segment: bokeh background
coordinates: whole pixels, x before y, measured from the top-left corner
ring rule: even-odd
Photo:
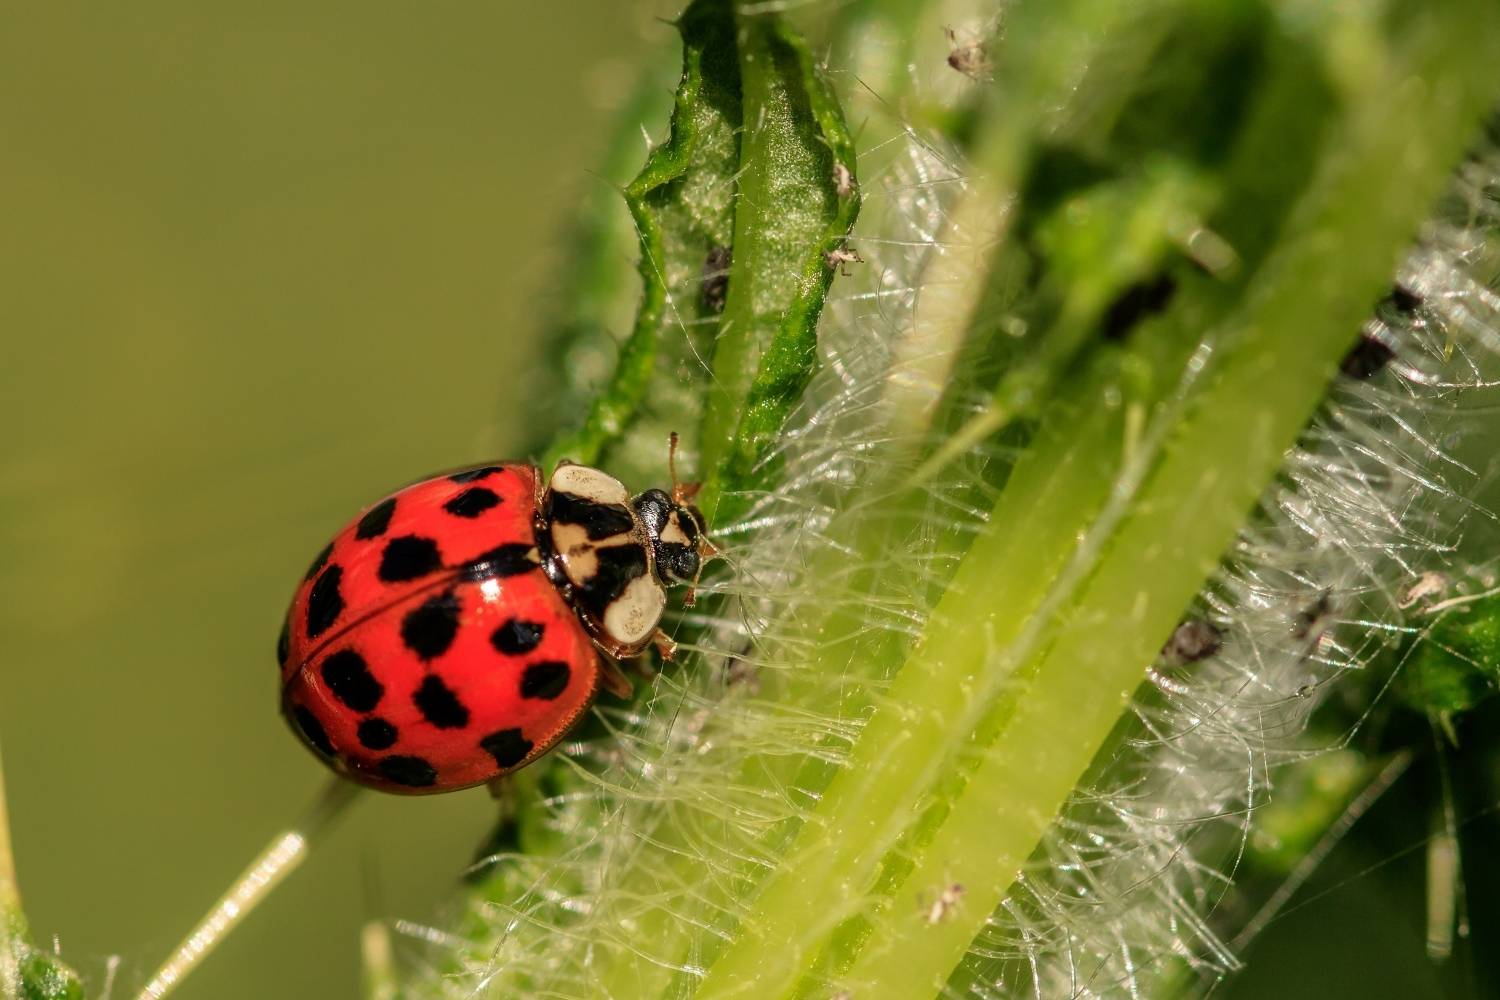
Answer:
[[[272,647],[283,606],[311,555],[352,511],[421,472],[506,454],[524,433],[530,374],[549,363],[532,345],[559,267],[569,211],[599,178],[589,172],[611,114],[644,57],[675,59],[667,3],[566,0],[549,4],[267,1],[243,5],[157,0],[120,3],[8,3],[0,23],[0,617],[0,723],[22,888],[34,926],[99,985],[111,956],[121,956],[114,996],[129,996],[245,861],[310,801],[325,773],[285,731],[276,710]],[[182,988],[184,1000],[355,996],[358,925],[374,916],[433,921],[494,815],[487,795],[474,793],[415,799],[368,795],[298,874]],[[1334,889],[1273,928],[1233,997],[1444,997],[1461,988],[1421,957],[1421,854],[1399,857],[1342,857],[1323,884]]]
[[[344,519],[392,486],[432,470],[508,453],[524,419],[533,342],[571,207],[590,186],[605,124],[648,50],[674,55],[668,5],[567,0],[550,4],[147,0],[128,3],[6,3],[0,22],[0,545],[0,722],[22,893],[39,938],[52,938],[97,984],[110,954],[124,957],[114,994],[129,996],[248,858],[307,805],[326,773],[285,731],[277,710],[273,646],[283,607],[309,559]],[[184,999],[354,997],[359,922],[381,914],[431,920],[488,827],[493,806],[482,792],[417,799],[368,795],[298,874],[180,991]]]

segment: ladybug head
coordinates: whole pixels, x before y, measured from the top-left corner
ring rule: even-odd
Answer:
[[[705,537],[706,531],[703,516],[694,505],[679,502],[662,489],[651,489],[637,496],[632,503],[643,524],[653,549],[656,576],[665,585],[696,584],[705,554],[712,551]]]

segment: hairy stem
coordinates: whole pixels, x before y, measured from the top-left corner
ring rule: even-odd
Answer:
[[[880,859],[908,826],[938,764],[961,752],[1008,682],[1021,678],[1010,710],[906,884],[927,893],[958,882],[967,890],[963,907],[937,922],[916,906],[894,906],[875,928],[843,980],[862,997],[911,997],[939,989],[1112,728],[1152,656],[1218,559],[1322,395],[1326,380],[1487,104],[1484,66],[1493,56],[1496,14],[1473,0],[1410,16],[1388,49],[1368,35],[1346,113],[1325,147],[1310,190],[1239,306],[1185,370],[1182,395],[1157,418],[1158,452],[1133,455],[1141,492],[1114,496],[1101,518],[1060,490],[1046,505],[1049,531],[1088,539],[1042,605],[1048,642],[1030,620],[1036,601],[1012,599],[1056,574],[1045,558],[1019,558],[1026,546],[998,510],[935,613],[927,638],[901,672],[791,853],[744,920],[748,932],[710,969],[700,996],[783,995],[800,977],[838,916],[806,902],[863,898]],[[1129,451],[1142,443],[1106,435],[1078,452],[1083,468],[1114,464],[1097,449]],[[1336,280],[1329,275],[1332,234],[1338,234]],[[1423,134],[1415,156],[1409,137]]]

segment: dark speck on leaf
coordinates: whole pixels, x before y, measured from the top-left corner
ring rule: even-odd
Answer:
[[[726,303],[730,278],[731,252],[727,247],[715,246],[709,251],[703,267],[701,293],[701,300],[704,308],[713,313],[721,313]]]
[[[1179,624],[1162,650],[1162,657],[1174,666],[1201,661],[1215,655],[1222,646],[1222,634],[1218,628],[1208,621],[1198,618],[1190,618]]]

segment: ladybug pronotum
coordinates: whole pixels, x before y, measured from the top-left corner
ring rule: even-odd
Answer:
[[[361,784],[397,793],[432,793],[478,785],[525,766],[559,742],[581,717],[602,687],[622,697],[632,689],[615,660],[637,656],[654,643],[668,656],[672,645],[659,628],[669,585],[695,584],[702,561],[712,553],[701,514],[689,502],[693,488],[653,489],[632,497],[618,480],[594,468],[564,462],[544,485],[541,470],[527,462],[481,466],[417,482],[376,503],[345,527],[315,559],[295,594],[278,643],[283,714],[310,749],[334,770]]]

